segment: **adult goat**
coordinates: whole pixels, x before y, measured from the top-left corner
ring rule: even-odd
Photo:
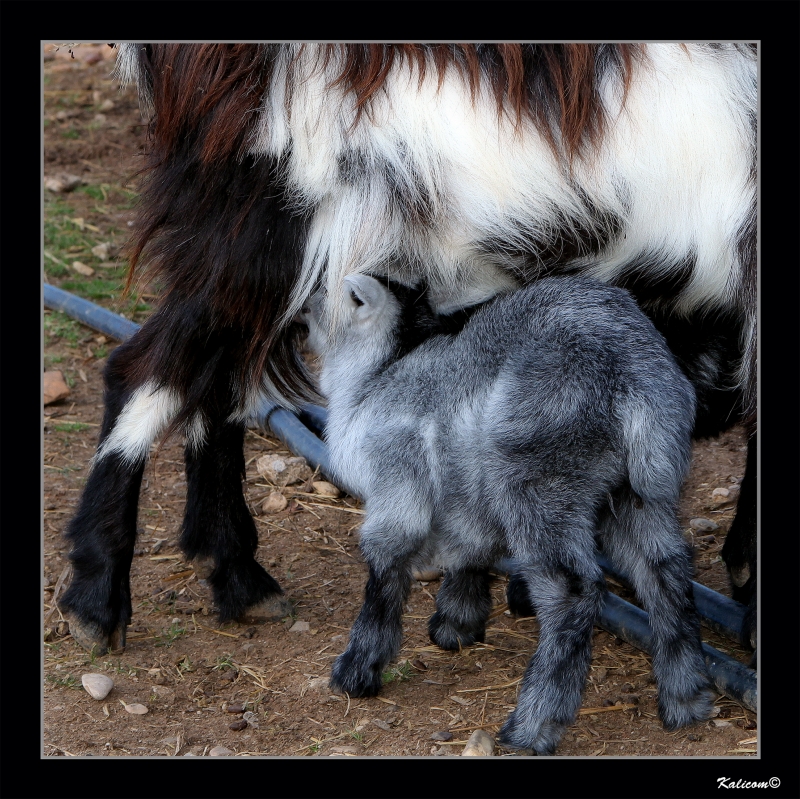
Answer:
[[[581,273],[627,288],[659,329],[698,393],[695,436],[710,436],[743,419],[751,435],[739,509],[723,550],[739,598],[751,604],[745,632],[754,642],[756,541],[756,54],[750,45],[676,44],[453,45],[129,44],[120,46],[118,72],[138,85],[143,108],[151,115],[148,172],[132,246],[132,273],[140,263],[163,285],[163,301],[138,334],[115,350],[106,369],[106,408],[99,444],[77,514],[68,527],[74,576],[62,601],[76,641],[101,650],[122,645],[131,613],[129,581],[140,482],[150,445],[158,437],[177,430],[186,436],[187,505],[180,543],[188,557],[210,557],[215,564],[210,580],[223,621],[263,602],[281,613],[281,587],[255,560],[256,532],[241,492],[243,426],[265,395],[290,403],[311,390],[296,350],[293,319],[312,290],[324,284],[332,297],[348,273],[371,272],[427,281],[438,310],[453,310],[550,274]]]

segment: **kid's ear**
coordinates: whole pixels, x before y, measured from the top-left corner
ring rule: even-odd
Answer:
[[[357,314],[366,316],[382,310],[386,303],[389,292],[379,281],[369,275],[355,274],[344,277],[344,289],[350,302],[358,307]]]

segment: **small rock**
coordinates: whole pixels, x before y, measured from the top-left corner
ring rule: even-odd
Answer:
[[[44,371],[43,401],[44,405],[48,405],[64,399],[70,394],[70,390],[65,381],[62,372],[53,370],[55,371]]]
[[[248,711],[243,714],[243,718],[249,726],[255,729],[259,729],[258,717],[253,711]]]
[[[108,99],[103,101],[99,107],[99,111],[109,111],[114,109],[115,105],[113,101]]]
[[[483,730],[478,729],[473,732],[460,756],[490,756],[494,753],[495,742],[493,738]]]
[[[157,699],[168,704],[174,703],[176,696],[174,690],[162,684],[151,685],[151,692],[155,695]]]
[[[686,737],[687,739],[688,740],[694,742],[698,742],[702,740],[702,736],[694,733],[688,733]]]
[[[311,483],[314,492],[322,496],[336,498],[340,497],[342,493],[338,487],[326,481],[316,481]]]
[[[106,261],[116,253],[116,247],[110,243],[100,243],[91,249],[92,254],[102,261]]]
[[[391,727],[388,723],[382,720],[378,719],[373,719],[372,723],[381,730],[386,731],[390,731]]]
[[[230,756],[234,754],[232,751],[222,745],[213,747],[209,752],[208,755],[214,757],[219,757]]]
[[[430,582],[440,580],[443,574],[442,570],[435,567],[425,567],[425,568],[412,569],[412,575],[413,579],[422,582]]]
[[[719,525],[712,521],[704,518],[696,518],[690,520],[689,525],[694,530],[705,532],[713,531],[718,529]]]
[[[57,175],[44,178],[44,187],[55,193],[60,193],[69,192],[81,185],[83,181],[80,177],[66,173],[58,173]]]
[[[328,690],[329,682],[327,677],[322,676],[318,677],[311,678],[308,684],[308,689],[314,691],[318,692]]]
[[[608,673],[606,667],[600,667],[591,669],[591,676],[595,682],[601,682],[606,679]]]
[[[308,632],[310,629],[310,623],[306,621],[296,621],[293,625],[289,630],[289,632]]]
[[[360,750],[357,746],[333,746],[330,751],[334,754],[356,755],[359,754]]]
[[[81,678],[82,684],[89,695],[96,700],[101,700],[105,699],[115,684],[112,679],[103,674],[84,674]]]
[[[285,509],[288,504],[288,500],[283,494],[278,491],[273,491],[264,499],[261,505],[262,512],[267,513],[276,513]]]
[[[229,724],[229,728],[233,731],[240,731],[246,729],[248,725],[248,721],[241,719],[236,721]]]
[[[438,741],[442,741],[444,742],[453,740],[453,734],[448,731],[437,731],[430,736],[431,740]]]
[[[244,706],[240,703],[232,703],[227,705],[226,710],[229,713],[234,713],[232,714],[240,713],[244,713]]]
[[[94,269],[79,261],[74,261],[71,265],[72,270],[84,276],[88,277],[94,275],[95,271]]]
[[[154,668],[152,669],[148,669],[148,676],[152,681],[154,683],[159,686],[165,685],[167,681],[160,668]]]
[[[131,714],[138,715],[143,715],[149,712],[148,708],[146,706],[139,703],[132,703],[124,705],[126,712]]]
[[[713,719],[712,722],[715,727],[721,728],[730,727],[732,726],[731,722],[725,720],[719,719]]]
[[[256,461],[256,469],[259,474],[273,484],[282,487],[303,482],[311,476],[312,471],[303,457],[292,457],[284,458],[273,455],[264,455]]]

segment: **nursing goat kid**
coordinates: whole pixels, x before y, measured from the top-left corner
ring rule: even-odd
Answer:
[[[754,433],[756,331],[756,55],[749,45],[511,44],[467,45],[129,44],[119,46],[120,75],[137,83],[149,123],[149,154],[131,251],[132,275],[162,286],[162,303],[137,334],[114,351],[106,369],[106,408],[97,451],[76,516],[68,526],[74,577],[61,602],[77,641],[100,651],[122,645],[131,613],[129,573],[134,546],[139,486],[152,442],[174,431],[186,437],[187,505],[180,542],[187,557],[213,561],[210,579],[221,620],[233,619],[261,602],[281,611],[281,588],[255,559],[257,535],[241,491],[244,425],[267,397],[291,404],[312,391],[296,353],[295,315],[320,284],[334,296],[346,274],[386,271],[408,283],[423,276],[438,311],[455,310],[552,274],[581,273],[627,288],[661,332],[699,395],[695,434],[706,437],[744,418]],[[741,600],[755,602],[755,440],[752,436],[738,514],[723,549]]]
[[[370,570],[364,604],[352,628],[347,649],[334,663],[330,685],[353,696],[371,696],[381,689],[383,670],[399,649],[412,565],[434,559],[446,566],[429,629],[432,642],[449,651],[483,640],[490,608],[489,569],[500,557],[513,556],[539,621],[539,644],[523,677],[517,707],[501,730],[502,743],[550,755],[578,710],[590,662],[592,630],[602,607],[604,584],[596,558],[596,536],[606,554],[629,576],[650,617],[661,720],[670,730],[707,718],[712,703],[691,590],[691,553],[676,516],[682,482],[689,468],[695,395],[658,332],[625,291],[582,277],[545,278],[526,288],[493,299],[464,318],[437,316],[421,289],[384,285],[366,274],[344,278],[348,292],[336,334],[326,342],[320,310],[309,309],[310,343],[323,353],[320,387],[329,400],[327,434],[332,473],[366,500],[359,545]]]

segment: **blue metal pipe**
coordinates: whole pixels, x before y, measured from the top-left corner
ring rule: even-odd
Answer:
[[[124,341],[134,335],[140,329],[139,325],[102,307],[49,284],[44,284],[44,305],[50,309],[62,311],[71,317],[117,340]]]
[[[323,406],[305,405],[298,411],[300,417],[274,403],[269,403],[258,414],[261,427],[271,429],[293,452],[304,457],[314,468],[318,467],[325,476],[332,477],[326,444],[309,427],[319,433],[324,431],[327,413]],[[72,317],[122,342],[133,335],[141,326],[103,308],[45,283],[44,300],[46,307],[63,311]],[[755,672],[706,644],[702,645],[711,677],[717,690],[734,699],[752,711],[757,711],[757,684]],[[609,592],[599,623],[609,631],[640,649],[650,652],[652,640],[647,613]],[[738,638],[744,607],[698,584],[693,583],[698,612],[717,629]],[[513,571],[513,561],[504,558],[497,566],[508,572]],[[601,565],[616,577],[625,579],[607,563]],[[353,496],[358,496],[346,486],[339,485]]]
[[[703,642],[702,646],[709,674],[717,691],[733,699],[752,711],[757,713],[757,703],[758,689],[756,672]],[[634,646],[652,654],[652,634],[647,613],[608,591],[599,621],[600,626]]]
[[[741,633],[745,613],[747,609],[744,605],[726,597],[698,583],[693,581],[692,586],[696,609],[708,627],[721,634],[731,638],[742,644],[747,644],[742,639]],[[603,570],[612,577],[629,585],[628,577],[620,571],[603,555],[598,555],[598,561]]]

